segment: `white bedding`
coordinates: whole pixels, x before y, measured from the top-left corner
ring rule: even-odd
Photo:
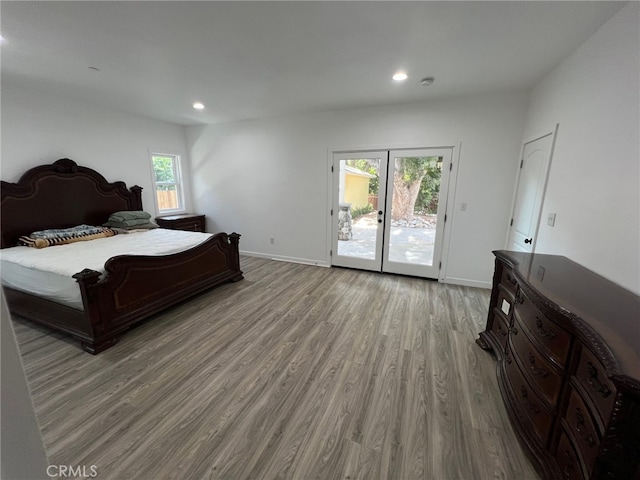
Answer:
[[[0,274],[2,278],[2,284],[15,289],[35,294],[77,309],[83,309],[79,288],[72,276],[86,268],[104,273],[104,263],[113,256],[129,254],[142,255],[164,255],[186,250],[207,240],[212,234],[163,229],[154,229],[145,231],[122,234],[111,237],[38,249],[21,246],[0,250]]]

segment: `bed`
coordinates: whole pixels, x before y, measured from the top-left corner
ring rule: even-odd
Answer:
[[[134,325],[165,309],[213,287],[229,281],[237,281],[243,278],[239,260],[239,233],[218,233],[201,237],[202,242],[179,252],[162,255],[117,255],[108,259],[104,265],[103,273],[94,268],[85,268],[72,275],[79,286],[81,309],[15,288],[3,286],[10,311],[14,314],[69,334],[80,340],[83,349],[92,354],[97,354],[115,344],[123,333]],[[16,245],[20,237],[36,231],[54,228],[67,228],[82,224],[103,225],[114,211],[142,211],[141,186],[127,188],[124,182],[109,183],[101,174],[90,168],[79,166],[72,160],[64,158],[49,165],[38,166],[27,171],[17,183],[1,182],[1,210],[0,225],[1,249],[7,249]],[[95,245],[98,239],[83,243]],[[58,245],[44,249],[55,251]]]

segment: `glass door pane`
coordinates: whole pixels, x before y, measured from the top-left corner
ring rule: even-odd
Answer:
[[[393,180],[394,192],[391,210],[391,229],[389,239],[389,260],[396,262],[433,266],[433,260],[439,191],[443,157],[427,156],[425,157],[394,157],[393,162],[394,167]]]
[[[354,152],[343,154],[335,154],[333,166],[334,184],[333,217],[333,265],[381,271],[382,247],[385,203],[384,190],[386,183],[387,152]],[[382,194],[379,188],[382,184]]]

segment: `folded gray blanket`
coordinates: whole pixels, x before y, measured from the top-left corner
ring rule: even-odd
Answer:
[[[135,219],[120,221],[115,221],[110,218],[110,220],[102,225],[109,227],[117,227],[121,228],[132,227],[138,226],[147,225],[152,222],[148,219]]]

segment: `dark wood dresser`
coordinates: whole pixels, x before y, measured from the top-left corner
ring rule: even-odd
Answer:
[[[156,217],[156,222],[160,227],[169,229],[201,232],[205,232],[206,225],[205,224],[205,215],[187,214],[182,214],[178,215],[173,215]]]
[[[562,256],[496,251],[495,272],[486,328],[477,341],[482,348],[493,351],[498,359],[497,372],[500,389],[512,423],[531,460],[544,479],[595,479],[640,480],[640,297]]]

